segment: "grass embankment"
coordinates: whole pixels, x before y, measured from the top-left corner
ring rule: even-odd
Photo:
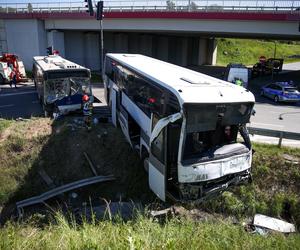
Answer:
[[[248,233],[239,225],[233,225],[225,221],[205,222],[200,223],[184,219],[173,219],[163,223],[158,222],[141,216],[134,221],[124,222],[121,221],[117,222],[104,221],[96,223],[84,223],[80,226],[68,223],[65,219],[59,217],[56,225],[47,226],[42,229],[32,225],[9,224],[0,231],[0,245],[1,249],[105,249],[285,249],[298,249],[300,244],[300,239],[299,235],[295,235],[285,236],[281,234],[272,234],[265,237]]]
[[[35,216],[26,223],[7,223],[0,231],[0,249],[45,249],[49,248],[72,249],[134,248],[141,249],[174,248],[209,249],[223,248],[232,249],[269,249],[273,248],[284,249],[294,249],[300,246],[300,235],[296,234],[286,237],[280,234],[273,234],[266,237],[251,234],[245,232],[241,223],[234,225],[225,217],[236,217],[240,222],[256,213],[260,213],[285,219],[300,226],[300,172],[299,163],[288,162],[283,158],[283,154],[287,154],[299,160],[300,156],[300,150],[287,148],[280,149],[275,146],[256,144],[253,162],[253,183],[232,189],[224,193],[219,197],[203,205],[202,209],[213,214],[218,212],[217,219],[208,219],[201,222],[181,217],[173,219],[164,223],[160,223],[141,215],[137,219],[126,222],[119,220],[113,222],[107,221],[84,223],[80,226],[69,222],[59,216],[51,223],[41,224],[39,216]],[[82,178],[92,176],[87,163],[83,156],[84,151],[88,152],[97,167],[98,174],[113,174],[119,179],[106,193],[103,186],[93,186],[92,190],[99,196],[110,198],[121,192],[123,199],[132,199],[150,201],[154,198],[147,188],[147,177],[142,169],[142,165],[138,158],[125,141],[119,129],[112,128],[109,124],[97,124],[89,134],[85,129],[76,128],[72,131],[72,119],[55,122],[45,118],[38,118],[29,120],[16,122],[0,120],[0,205],[6,214],[13,202],[38,194],[49,189],[38,174],[39,169],[43,168],[58,186]]]
[[[230,63],[241,63],[245,65],[253,65],[258,61],[259,57],[263,55],[267,58],[271,58],[274,57],[275,42],[271,41],[258,40],[248,39],[240,39],[220,38],[218,40],[217,63],[219,65],[226,65]],[[296,55],[300,55],[300,43],[295,43],[289,44],[286,42],[284,43],[276,40],[276,58],[283,58],[285,63],[300,61],[300,58],[288,58],[291,56]]]

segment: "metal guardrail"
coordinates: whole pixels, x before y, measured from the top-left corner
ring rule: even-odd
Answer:
[[[249,134],[255,135],[259,135],[263,136],[279,138],[278,145],[280,147],[281,147],[283,138],[284,139],[295,140],[299,140],[300,142],[300,133],[289,132],[285,131],[273,130],[263,128],[247,127]]]
[[[107,11],[189,11],[193,12],[202,11],[211,11],[224,12],[228,11],[241,12],[289,12],[296,13],[300,12],[300,0],[275,0],[271,1],[247,0],[220,0],[222,1],[214,0],[184,0],[186,1],[174,0],[161,1],[151,0],[139,0],[135,1],[121,0],[104,1],[104,10]],[[85,12],[87,9],[84,1],[73,1],[63,2],[56,1],[44,2],[40,2],[32,0],[26,3],[12,2],[10,1],[0,2],[0,12],[9,13],[20,13],[43,12]]]

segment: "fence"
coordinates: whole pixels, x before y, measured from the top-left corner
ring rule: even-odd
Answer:
[[[263,136],[279,138],[278,145],[280,147],[281,147],[283,138],[284,139],[295,140],[300,140],[300,133],[289,132],[285,131],[274,130],[266,129],[262,128],[248,127],[249,134],[259,135]]]
[[[224,12],[228,11],[241,12],[283,12],[300,13],[300,0],[291,0],[293,1],[285,0],[270,1],[248,0],[225,0],[221,1],[215,0],[193,0],[195,1],[188,0],[184,1],[174,0],[161,1],[151,0],[145,1],[139,0],[135,1],[121,0],[112,0],[108,1],[104,1],[104,10],[107,11],[189,11],[193,12],[200,11],[213,11]],[[88,9],[84,6],[87,4],[83,1],[75,1],[61,2],[57,1],[45,2],[40,2],[33,0],[26,3],[12,2],[10,1],[0,2],[0,12],[13,13],[48,12],[84,12]],[[96,4],[96,0],[92,1]]]

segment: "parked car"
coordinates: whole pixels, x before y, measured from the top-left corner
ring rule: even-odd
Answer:
[[[227,65],[225,72],[223,72],[223,79],[234,84],[244,86],[242,87],[247,88],[248,87],[249,71],[247,67],[242,64],[234,64],[232,63]]]
[[[300,101],[300,93],[295,86],[290,85],[288,82],[276,82],[267,85],[261,88],[261,96],[263,96],[268,97],[272,99],[276,102],[296,102]]]

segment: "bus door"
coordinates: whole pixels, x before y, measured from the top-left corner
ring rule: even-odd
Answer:
[[[157,121],[157,116],[154,114],[152,114],[152,124],[157,123],[153,127],[150,139],[150,149],[148,171],[149,185],[151,189],[161,200],[166,201],[166,190],[167,164],[166,166],[167,160],[167,125],[176,121],[182,117],[181,113],[177,113],[161,119]]]

